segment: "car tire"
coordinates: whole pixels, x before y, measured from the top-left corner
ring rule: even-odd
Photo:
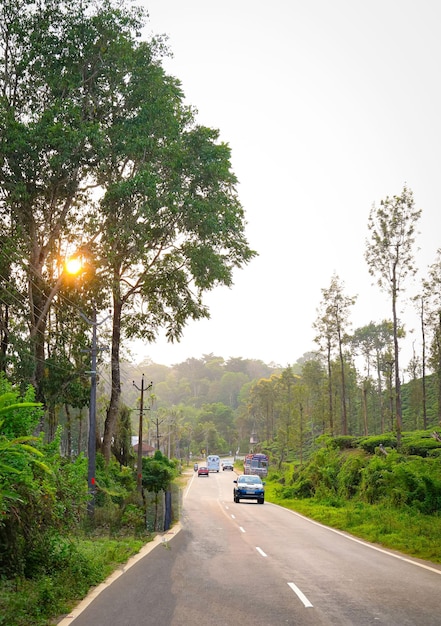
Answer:
[[[264,504],[264,498],[260,498],[258,501],[259,504]]]

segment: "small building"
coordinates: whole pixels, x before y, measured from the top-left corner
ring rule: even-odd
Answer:
[[[147,442],[143,441],[142,444],[142,456],[145,457],[152,457],[154,454],[155,450],[156,449],[147,443]],[[133,445],[133,447],[135,455],[139,454],[138,453],[138,443],[137,443]],[[137,437],[136,440],[137,442]]]

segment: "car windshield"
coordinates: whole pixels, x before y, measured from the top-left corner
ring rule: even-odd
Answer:
[[[261,484],[261,480],[258,476],[252,475],[245,475],[247,476],[243,476],[238,479],[238,482],[248,484]]]

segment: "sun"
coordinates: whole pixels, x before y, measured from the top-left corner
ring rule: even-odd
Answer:
[[[82,267],[82,262],[80,258],[76,257],[73,257],[65,261],[65,268],[68,273],[74,275],[78,274],[81,271]]]

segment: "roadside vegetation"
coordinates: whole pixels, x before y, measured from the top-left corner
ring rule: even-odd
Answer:
[[[402,432],[403,452],[397,452],[396,447],[396,436],[392,433],[379,437],[353,438],[322,438],[321,445],[305,464],[286,463],[281,470],[271,472],[266,480],[266,499],[331,527],[345,531],[371,542],[429,561],[441,563],[441,443],[432,437],[430,432]],[[381,441],[387,442],[387,447],[382,446]]]
[[[102,455],[97,456],[95,504],[93,517],[88,513],[87,460],[82,454],[70,459],[60,453],[60,428],[52,441],[47,443],[43,433],[38,436],[32,435],[44,414],[42,406],[34,401],[35,392],[31,385],[22,396],[3,376],[0,377],[0,626],[37,626],[49,624],[52,618],[68,612],[70,608],[86,595],[91,587],[101,582],[120,564],[125,562],[160,531],[164,530],[164,494],[170,494],[170,524],[179,517],[179,490],[172,484],[179,473],[178,464],[158,451],[152,457],[143,459],[141,493],[137,485],[137,475],[134,467],[122,466],[114,460],[107,465]]]

